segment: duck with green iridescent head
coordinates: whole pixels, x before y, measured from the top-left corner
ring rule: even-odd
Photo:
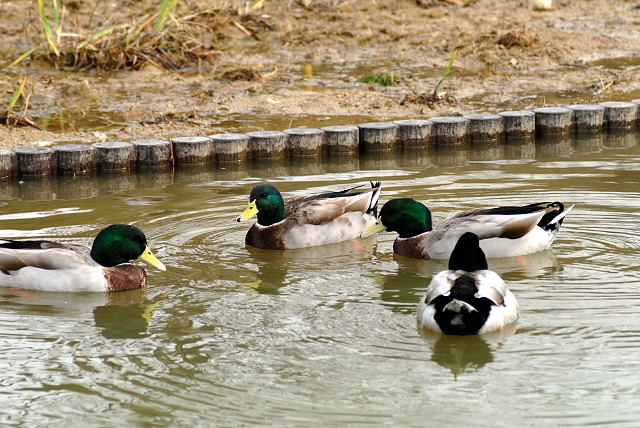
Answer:
[[[393,245],[394,252],[407,257],[429,259],[448,259],[460,236],[466,232],[472,232],[480,238],[480,246],[488,258],[509,257],[531,254],[549,248],[559,230],[564,218],[572,209],[573,205],[566,209],[561,202],[543,202],[520,206],[507,206],[484,209],[477,209],[461,212],[433,226],[430,210],[423,204],[411,198],[398,198],[387,201],[381,209],[376,224],[363,232],[362,237],[367,237],[382,231],[393,231],[399,234]]]
[[[30,240],[26,241],[6,240],[0,244],[0,286],[46,291],[75,292],[101,292],[126,290],[144,287],[148,281],[144,268],[128,262],[139,258],[162,271],[166,270],[165,266],[155,257],[149,248],[144,233],[137,227],[124,224],[115,224],[101,230],[94,240],[91,248],[83,244],[63,243],[41,240]]]
[[[271,184],[259,184],[252,189],[247,207],[236,220],[240,222],[245,222],[256,216],[258,221],[249,229],[244,243],[251,246],[264,249],[294,249],[334,243],[358,238],[365,229],[375,224],[378,200],[381,188],[381,182],[371,183],[371,188],[363,191],[353,192],[354,187],[338,191],[296,198],[285,202],[279,191]]]

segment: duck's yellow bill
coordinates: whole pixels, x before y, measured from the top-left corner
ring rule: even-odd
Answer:
[[[363,231],[360,236],[362,238],[366,238],[378,233],[386,230],[386,226],[383,225],[380,218],[378,218],[377,222]]]
[[[237,222],[245,222],[256,216],[258,212],[258,208],[257,207],[255,199],[254,201],[250,201],[247,206],[241,214],[237,218]]]
[[[156,258],[151,251],[148,246],[147,246],[144,251],[138,258],[162,271],[166,271],[166,269],[165,265]]]

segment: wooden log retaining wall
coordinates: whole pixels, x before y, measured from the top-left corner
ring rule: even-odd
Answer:
[[[320,129],[308,128],[294,128],[281,131],[260,131],[243,134],[226,133],[207,136],[176,137],[170,140],[142,140],[131,142],[101,142],[90,145],[80,144],[67,144],[49,147],[20,147],[13,150],[0,150],[0,178],[80,174],[105,171],[128,171],[189,165],[200,165],[302,157],[319,159],[325,156],[356,156],[361,152],[384,152],[432,147],[440,148],[482,144],[493,147],[502,141],[515,142],[529,139],[534,135],[563,135],[569,132],[584,133],[623,132],[640,130],[640,99],[629,102],[610,102],[539,108],[532,111],[506,111],[495,114],[471,114],[464,116],[436,117],[425,120],[403,120],[360,124],[356,126],[328,126]]]

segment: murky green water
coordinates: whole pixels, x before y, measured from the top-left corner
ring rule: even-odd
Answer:
[[[630,135],[493,147],[482,150],[386,155],[321,163],[189,170],[133,176],[81,177],[18,183],[1,183],[0,236],[10,238],[48,238],[89,241],[98,228],[114,222],[132,222],[143,228],[168,272],[149,271],[151,285],[145,290],[108,295],[52,293],[0,289],[0,424],[4,426],[120,425],[125,426],[411,426],[637,426],[640,416],[640,237],[640,145],[637,137]],[[427,201],[437,220],[461,209],[555,199],[576,204],[551,251],[514,259],[490,260],[490,267],[502,274],[519,300],[522,314],[515,331],[488,337],[444,337],[420,334],[415,324],[415,305],[433,273],[445,268],[445,262],[406,259],[392,255],[392,235],[330,246],[283,252],[252,250],[242,244],[247,227],[234,221],[253,185],[268,178],[288,197],[376,180],[383,181],[383,199],[404,195]]]

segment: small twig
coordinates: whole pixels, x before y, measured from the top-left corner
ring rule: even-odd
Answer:
[[[246,35],[252,37],[253,37],[253,33],[251,32],[239,23],[236,21],[232,21],[232,24],[235,26]]]
[[[97,0],[99,1],[96,1],[95,5],[91,12],[87,28],[92,28],[91,26],[94,15],[95,17],[95,12],[97,8],[102,2],[102,0]]]

